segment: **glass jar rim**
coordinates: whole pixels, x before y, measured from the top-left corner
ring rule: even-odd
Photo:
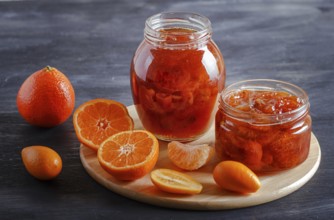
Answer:
[[[288,122],[299,118],[307,113],[309,109],[310,105],[308,96],[306,92],[301,88],[291,83],[283,81],[271,79],[250,79],[252,80],[247,80],[236,82],[228,86],[220,93],[219,102],[219,108],[223,108],[223,109],[229,116],[242,121],[257,125],[267,125],[280,124]],[[224,101],[226,97],[233,92],[234,92],[246,89],[252,90],[273,91],[284,91],[296,96],[301,99],[302,105],[296,109],[286,112],[278,114],[266,114],[250,112],[247,112],[234,108]],[[258,123],[256,119],[265,119],[266,123]],[[267,122],[270,121],[270,123]]]
[[[206,17],[200,14],[189,12],[163,12],[154,15],[148,18],[145,23],[144,36],[149,42],[156,44],[161,44],[168,45],[174,47],[178,47],[186,46],[203,43],[207,42],[211,37],[212,33],[211,23],[210,20]],[[175,42],[171,43],[166,41],[166,35],[171,36],[191,36],[187,42]],[[166,29],[171,29],[174,28],[180,28],[193,30],[193,32],[182,32],[162,33],[161,30]]]

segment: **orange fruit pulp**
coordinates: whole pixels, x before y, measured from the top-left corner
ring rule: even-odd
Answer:
[[[153,183],[156,187],[163,191],[171,193],[180,194],[197,194],[201,192],[203,187],[200,183],[195,180],[190,176],[184,173],[169,169],[157,169],[153,171],[152,171],[150,176]]]
[[[97,157],[101,167],[117,179],[131,181],[143,177],[153,169],[158,159],[159,153],[159,143],[155,136],[149,132],[144,130],[134,130],[132,131],[124,131],[113,135],[103,142],[98,150]]]
[[[31,175],[40,180],[50,180],[58,176],[62,169],[62,162],[61,158],[57,152],[48,147],[42,146],[31,146],[23,148],[21,154],[22,160],[26,169]]]
[[[216,183],[222,188],[227,190],[236,192],[244,194],[256,192],[260,188],[261,184],[258,178],[255,173],[242,163],[234,161],[222,161],[215,167],[213,173],[213,177]]]
[[[118,102],[112,100],[104,99],[95,99],[84,103],[77,108],[74,113],[73,118],[73,122],[75,131],[77,136],[81,143],[94,150],[97,151],[101,143],[114,134],[119,132],[133,129],[134,125],[132,118],[130,117],[126,107],[122,104]]]
[[[65,75],[55,68],[47,66],[29,76],[22,84],[18,92],[16,101],[18,110],[21,116],[29,123],[36,126],[45,127],[52,127],[60,124],[66,121],[72,113],[75,103],[75,94],[71,83]]]
[[[207,164],[211,159],[214,154],[214,148],[209,146],[208,144],[202,144],[198,145],[190,144],[185,144],[175,141],[173,141],[168,144],[168,156],[171,161],[178,167],[185,170],[189,170],[189,171],[198,169],[203,166]]]

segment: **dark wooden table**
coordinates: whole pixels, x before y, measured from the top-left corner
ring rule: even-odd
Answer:
[[[138,1],[76,0],[63,0],[59,1],[0,1],[0,151],[0,219],[200,219],[322,219],[334,215],[334,181],[333,118],[334,108],[333,102],[334,82],[334,1],[278,1],[206,1],[192,0],[180,2],[142,0]],[[313,120],[313,131],[321,144],[322,158],[318,171],[306,185],[296,192],[276,201],[254,207],[232,210],[205,212],[168,209],[140,203],[123,197],[108,190],[94,181],[85,171],[81,164],[79,156],[79,143],[75,135],[71,118],[60,126],[50,129],[42,129],[30,126],[19,116],[16,106],[16,97],[18,89],[27,76],[47,65],[55,66],[67,75],[75,88],[76,96],[76,107],[88,100],[99,97],[113,99],[128,105],[132,104],[129,79],[129,66],[133,53],[142,39],[145,19],[151,15],[163,11],[189,11],[189,10],[206,15],[212,22],[214,33],[213,37],[224,55],[227,71],[227,84],[244,79],[263,78],[272,78],[291,82],[305,89],[309,95]],[[38,181],[30,176],[23,167],[20,155],[21,148],[30,145],[45,145],[56,149],[63,159],[63,171],[58,178],[50,182]]]

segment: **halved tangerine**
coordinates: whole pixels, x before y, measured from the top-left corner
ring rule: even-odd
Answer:
[[[143,177],[153,169],[158,159],[159,153],[159,143],[155,136],[149,132],[144,130],[135,130],[131,131],[126,131],[120,132],[110,137],[103,142],[98,150],[97,157],[100,164],[104,170],[105,170],[117,179],[131,181]]]
[[[76,134],[80,142],[92,149],[97,151],[101,143],[109,137],[119,132],[133,129],[134,125],[132,118],[130,117],[126,107],[122,104],[113,100],[103,99],[95,99],[87,102],[78,107],[74,113],[73,118],[73,122]]]

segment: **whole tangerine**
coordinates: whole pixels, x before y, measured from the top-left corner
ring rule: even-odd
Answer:
[[[26,169],[31,175],[40,180],[49,180],[53,179],[59,175],[62,169],[62,162],[61,158],[57,152],[48,147],[44,146],[30,146],[22,149],[21,154],[22,160]]]
[[[71,115],[75,105],[75,95],[73,87],[68,78],[61,72],[55,68],[47,66],[29,76],[22,84],[18,92],[16,101],[19,113],[27,122],[33,125],[41,127],[54,127],[66,121]]]

